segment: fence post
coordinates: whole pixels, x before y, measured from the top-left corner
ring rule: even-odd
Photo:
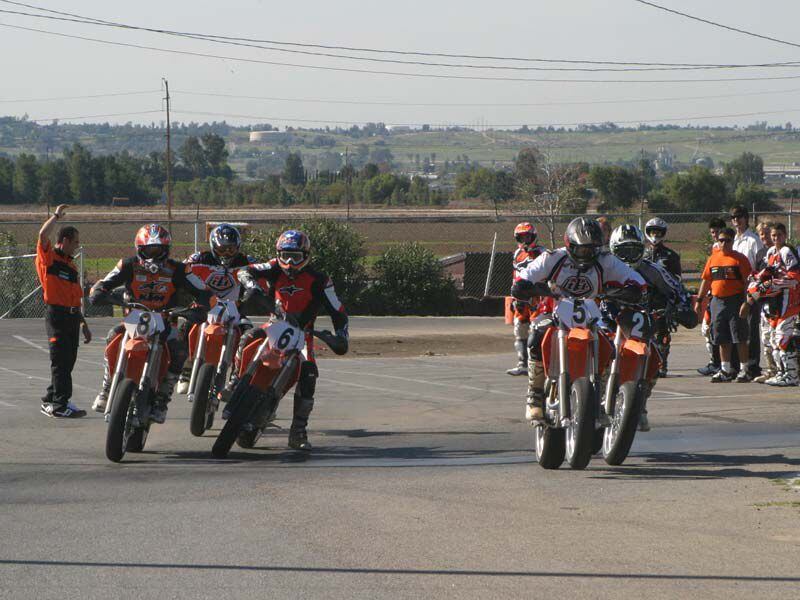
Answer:
[[[497,231],[494,234],[490,259],[485,287],[484,292],[484,298],[489,296],[490,285],[493,268],[495,260],[495,256],[497,236]]]
[[[197,218],[196,217],[194,224],[194,254],[198,253],[198,231],[199,223]]]

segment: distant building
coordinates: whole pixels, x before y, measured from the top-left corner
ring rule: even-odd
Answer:
[[[790,164],[772,165],[764,165],[764,174],[766,178],[791,179],[800,179],[800,163],[794,162]]]
[[[275,130],[273,131],[254,131],[250,132],[249,137],[249,142],[254,143],[267,142],[281,133],[280,131]]]

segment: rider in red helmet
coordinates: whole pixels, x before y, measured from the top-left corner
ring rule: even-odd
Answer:
[[[314,396],[318,369],[315,361],[313,337],[311,333],[316,318],[322,308],[330,315],[336,335],[336,344],[330,346],[338,354],[346,354],[348,345],[348,319],[344,307],[337,296],[331,279],[310,265],[311,244],[307,234],[297,230],[288,230],[281,234],[276,242],[277,257],[267,263],[258,264],[240,271],[238,277],[245,289],[243,302],[256,294],[264,294],[258,280],[265,282],[271,312],[284,315],[306,331],[306,345],[298,383],[295,388],[293,417],[288,440],[289,448],[310,452],[311,448],[307,435],[307,424],[314,405]],[[242,337],[237,354],[237,365],[241,357],[242,350],[252,341],[266,336],[265,328],[254,328]],[[233,377],[226,389],[229,393],[236,384]]]
[[[514,345],[517,355],[517,365],[513,368],[506,370],[507,374],[515,376],[528,375],[528,359],[527,342],[529,334],[531,320],[537,316],[531,304],[514,302]],[[514,228],[514,236],[518,246],[513,256],[513,281],[518,281],[521,272],[541,254],[546,251],[543,247],[536,244],[538,233],[534,225],[529,222],[521,222]]]
[[[207,309],[210,295],[202,281],[189,270],[188,266],[170,258],[171,236],[167,229],[157,224],[149,224],[140,228],[135,237],[136,255],[123,259],[101,280],[96,283],[91,290],[90,301],[93,305],[108,303],[110,294],[115,288],[124,287],[124,296],[128,301],[140,303],[152,310],[174,308],[177,290],[185,290],[198,302],[199,308],[195,316],[197,320],[202,320]],[[174,387],[188,354],[185,341],[179,338],[177,328],[172,327],[167,340],[171,358],[167,376],[164,382],[159,388],[159,403],[153,410],[152,417],[155,422],[163,423],[166,416],[166,406],[170,399]],[[104,375],[101,389],[96,398],[92,408],[98,412],[105,412],[111,380],[108,363],[104,358]],[[120,324],[110,330],[106,338],[107,343],[111,342],[117,334],[124,331],[124,326]]]

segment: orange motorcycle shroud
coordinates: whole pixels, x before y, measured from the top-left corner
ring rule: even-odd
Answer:
[[[124,378],[140,381],[150,348],[147,342],[142,339],[131,338],[127,340],[124,350],[127,356]],[[123,333],[116,335],[106,347],[105,354],[108,363],[111,376],[115,374]],[[170,353],[168,348],[165,344],[161,353],[161,361],[157,381],[152,383],[157,390],[159,383],[165,378],[170,361]]]
[[[224,345],[227,332],[226,328],[217,322],[206,326],[205,333],[204,363],[209,364],[218,364],[221,356],[222,349]],[[194,324],[190,330],[189,337],[190,360],[194,361],[197,350],[201,326],[201,324]],[[237,330],[234,337],[234,344],[238,345],[239,337],[239,333]]]
[[[250,383],[263,392],[267,390],[273,380],[277,375],[281,368],[281,361],[279,353],[268,348],[263,355],[252,379]],[[257,351],[263,340],[255,340],[247,345],[243,351],[240,364],[239,373],[240,378],[244,375],[254,358]],[[297,381],[299,377],[301,361],[298,361],[298,366],[289,383],[286,388],[286,390],[290,389]]]
[[[592,346],[592,334],[588,329],[574,328],[568,332],[567,343],[568,365],[570,381],[589,376],[590,367],[589,358]],[[559,373],[558,346],[558,331],[557,327],[551,327],[546,332],[542,342],[543,365],[547,376],[553,378],[557,377]],[[613,355],[613,345],[605,335],[598,334],[599,344],[599,353],[598,362],[599,374],[603,373],[610,363]]]

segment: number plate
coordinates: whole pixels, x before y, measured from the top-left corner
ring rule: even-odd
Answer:
[[[270,347],[281,352],[302,348],[305,340],[304,334],[302,330],[289,324],[284,321],[276,321],[267,328],[267,335]]]
[[[593,301],[583,301],[565,298],[558,302],[555,313],[559,321],[567,328],[582,327],[586,328],[592,323],[597,321],[601,318],[601,314],[597,304]]]
[[[618,323],[626,337],[646,341],[652,338],[653,334],[653,324],[649,314],[643,311],[623,310],[618,317]]]

